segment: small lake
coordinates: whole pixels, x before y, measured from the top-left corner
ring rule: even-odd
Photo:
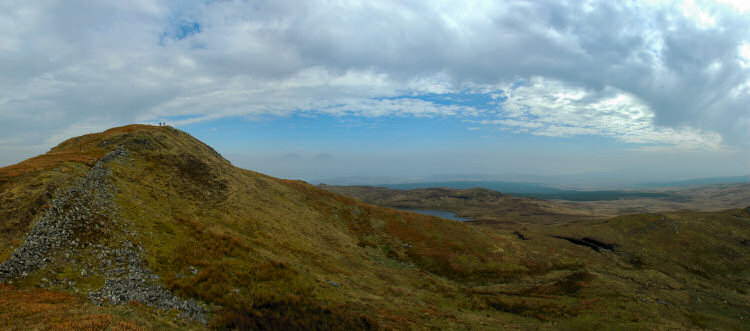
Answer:
[[[467,221],[472,219],[463,218],[459,217],[454,213],[449,211],[433,210],[423,210],[405,209],[401,209],[401,210],[413,212],[421,214],[435,216],[456,221]]]

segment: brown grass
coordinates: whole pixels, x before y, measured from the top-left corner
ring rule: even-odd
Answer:
[[[41,171],[53,169],[63,162],[77,162],[92,166],[101,155],[84,155],[79,152],[51,152],[46,154],[40,155],[21,162],[17,164],[0,168],[0,178],[9,178],[31,173],[36,173]]]
[[[126,320],[114,315],[102,312],[96,307],[75,296],[61,292],[43,289],[27,288],[21,289],[8,285],[0,285],[0,329],[38,329],[73,330],[146,330],[132,321]]]

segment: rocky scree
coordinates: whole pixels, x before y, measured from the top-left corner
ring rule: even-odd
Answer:
[[[43,212],[24,241],[5,262],[0,263],[0,280],[26,277],[30,273],[44,268],[49,265],[60,268],[64,264],[71,264],[75,270],[80,270],[81,277],[102,277],[106,279],[103,287],[88,294],[89,299],[95,303],[125,304],[134,301],[162,309],[179,311],[181,317],[206,323],[206,309],[196,301],[182,299],[173,295],[158,284],[159,277],[145,266],[143,248],[135,244],[138,240],[131,221],[120,218],[117,206],[113,201],[114,193],[117,189],[109,179],[111,172],[106,166],[112,162],[128,162],[129,151],[119,145],[115,150],[107,154],[93,166],[86,176],[53,197],[47,210]],[[58,281],[53,271],[49,270],[51,280],[43,277],[41,286],[75,287],[75,281],[65,279]],[[114,240],[115,236],[121,240]]]

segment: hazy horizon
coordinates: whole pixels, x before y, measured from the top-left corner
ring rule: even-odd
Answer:
[[[58,2],[31,3],[10,1],[0,4],[0,87],[0,167],[12,164],[45,152],[67,138],[132,123],[166,123],[190,133],[215,148],[237,166],[279,177],[313,181],[345,177],[420,178],[441,175],[494,177],[507,180],[536,177],[601,185],[749,175],[750,165],[750,6],[741,1],[682,1],[621,3],[604,1],[542,2],[480,2],[387,1],[346,3],[274,1],[84,3]]]

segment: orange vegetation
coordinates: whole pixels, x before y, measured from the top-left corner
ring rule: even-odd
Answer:
[[[129,133],[139,130],[153,129],[158,127],[146,125],[129,125],[122,127],[115,128],[99,133],[82,136],[69,139],[54,148],[48,153],[31,158],[14,165],[0,168],[0,179],[10,177],[52,169],[65,162],[78,162],[91,166],[109,150],[99,145],[105,138],[118,133]]]
[[[37,288],[28,288],[20,289],[13,286],[0,284],[0,329],[45,329],[68,330],[143,330],[140,327],[110,314],[95,312],[95,307],[79,298],[67,293]]]
[[[59,164],[65,162],[79,162],[89,165],[93,165],[100,155],[88,155],[77,152],[51,152],[46,154],[37,156],[29,159],[17,164],[1,168],[0,169],[0,178],[5,177],[13,177],[28,173],[32,173],[47,170],[53,169]]]

